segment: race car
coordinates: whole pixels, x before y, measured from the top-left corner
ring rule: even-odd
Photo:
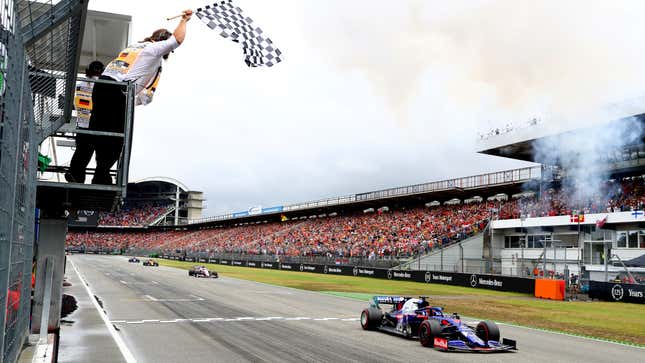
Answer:
[[[142,263],[144,267],[145,266],[155,266],[155,267],[159,266],[159,263],[156,261],[152,259],[147,259]]]
[[[128,261],[128,262],[133,263],[138,263],[141,261],[136,257],[131,257]]]
[[[197,277],[203,277],[218,278],[218,273],[214,271],[209,271],[206,267],[198,265],[196,265],[191,268],[188,272],[189,277],[190,276]]]
[[[446,315],[441,307],[430,306],[425,296],[416,298],[397,296],[374,296],[370,301],[369,306],[362,311],[360,319],[362,328],[366,330],[378,330],[413,339],[419,339],[422,346],[435,348],[444,351],[485,352],[505,352],[518,350],[514,340],[504,338],[500,343],[500,330],[493,321],[481,321],[475,327],[462,322],[459,314]],[[385,312],[381,309],[381,305],[392,305],[392,308]]]

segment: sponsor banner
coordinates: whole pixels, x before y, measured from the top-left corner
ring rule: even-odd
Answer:
[[[299,264],[299,271],[304,272],[319,273],[323,273],[323,268],[321,265],[303,264]]]
[[[247,267],[256,268],[260,268],[260,262],[254,261],[247,261],[246,265]]]
[[[242,212],[237,212],[232,214],[233,218],[238,218],[245,217],[249,216],[249,212],[248,211],[244,211]]]
[[[589,281],[589,297],[606,301],[617,302],[639,303],[641,304],[645,303],[645,285],[629,284],[607,282],[595,281]]]
[[[195,258],[191,257],[186,257],[184,260],[184,261],[189,262],[195,262]]]
[[[203,263],[207,263],[205,262],[209,261],[205,258],[199,258],[199,262]]]
[[[267,269],[277,269],[278,267],[278,263],[268,262],[259,262],[259,267]]]
[[[356,266],[352,268],[352,272],[353,276],[369,277],[380,278],[387,278],[387,271],[382,269],[371,268],[365,267],[360,267]]]
[[[284,208],[283,206],[274,206],[276,207],[262,208],[262,212],[263,214],[268,213],[275,213],[282,212]]]
[[[68,218],[68,225],[72,227],[94,227],[98,226],[98,217],[99,213],[94,211],[85,211],[81,210],[76,214],[71,214]]]
[[[219,260],[214,258],[210,258],[209,257],[208,262],[214,264],[219,264]]]
[[[219,264],[226,265],[230,265],[230,261],[225,259],[220,259],[219,262]]]
[[[294,264],[287,264],[281,263],[280,265],[280,269],[285,270],[295,271],[298,270],[299,266],[300,265]]]
[[[347,275],[347,276],[352,275],[353,275],[353,267],[351,266],[335,265],[324,265],[323,268],[323,273],[326,274]]]
[[[231,266],[243,266],[246,264],[242,261],[238,260],[231,260]]]

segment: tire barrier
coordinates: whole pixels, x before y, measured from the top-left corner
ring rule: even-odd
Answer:
[[[233,266],[315,273],[331,275],[366,277],[393,280],[443,284],[474,288],[480,288],[493,290],[524,293],[533,295],[535,291],[535,280],[530,278],[479,274],[432,271],[412,271],[341,265],[328,265],[301,263],[287,263],[231,259],[205,258],[199,258],[165,255],[161,255],[160,258],[179,261],[208,263]]]
[[[595,281],[589,281],[589,297],[591,298],[614,302],[619,302],[638,303],[642,304],[645,303],[645,285],[629,284]]]

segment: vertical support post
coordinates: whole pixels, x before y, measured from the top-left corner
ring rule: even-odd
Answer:
[[[547,263],[547,243],[546,239],[544,239],[542,240],[543,246],[543,278],[546,278],[547,276],[547,269],[546,271]]]
[[[607,282],[608,280],[608,260],[609,262],[608,253],[609,253],[608,249],[608,245],[606,241],[603,241],[603,246],[604,266],[604,281]]]
[[[32,318],[32,333],[37,334],[41,333],[41,328],[47,331],[52,331],[57,330],[60,326],[60,316],[62,297],[62,284],[64,271],[65,255],[65,238],[67,230],[67,219],[42,217],[40,223],[40,229],[38,247],[38,253],[36,277],[36,287],[34,293],[34,300]],[[51,283],[47,282],[49,272],[51,272]],[[47,315],[47,320],[43,320],[43,315]],[[47,285],[52,289],[47,291]],[[48,326],[41,326],[44,322]],[[51,267],[48,270],[48,263]]]
[[[464,255],[463,244],[461,243],[459,243],[460,252],[461,270],[461,271],[459,272],[464,273]]]
[[[179,223],[178,224],[179,216],[179,205],[180,191],[179,186],[176,186],[176,190],[175,211],[174,224],[176,227]]]
[[[45,277],[44,295],[42,315],[40,321],[40,339],[39,337],[41,343],[47,343],[48,339],[48,324],[50,312],[52,296],[53,279],[54,271],[54,264],[55,260],[51,258],[45,258],[44,265],[45,269],[44,273]]]

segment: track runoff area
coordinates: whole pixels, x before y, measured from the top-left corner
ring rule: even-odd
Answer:
[[[358,361],[368,362],[399,362],[439,360],[453,362],[489,361],[497,362],[638,362],[645,357],[644,348],[514,326],[500,324],[501,336],[517,340],[518,352],[491,354],[448,353],[422,347],[418,342],[379,332],[362,330],[359,320],[361,311],[367,306],[367,301],[231,278],[221,274],[219,279],[201,279],[189,277],[186,270],[169,267],[145,267],[140,263],[129,263],[125,256],[69,255],[67,274],[86,282],[87,293],[101,303],[96,303],[123,357],[113,357],[115,361],[159,362],[250,361],[298,362],[307,361],[334,362]]]

